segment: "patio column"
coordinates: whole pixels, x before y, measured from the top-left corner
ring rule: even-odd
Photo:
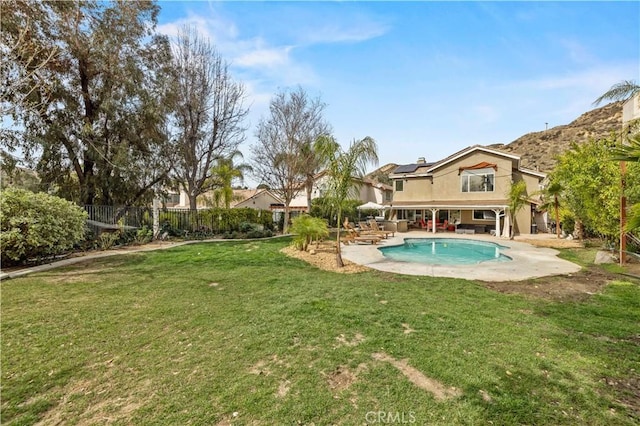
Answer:
[[[502,234],[501,237],[509,239],[510,237],[510,227],[511,229],[510,217],[508,213],[507,209],[505,209],[504,217],[505,217],[504,225],[504,229]]]
[[[432,232],[435,233],[436,233],[436,215],[438,211],[438,209],[431,209],[432,215]]]
[[[500,209],[493,209],[493,211],[495,215],[496,220],[495,227],[495,236],[497,236],[499,237],[501,233],[500,226],[500,213],[504,210]]]

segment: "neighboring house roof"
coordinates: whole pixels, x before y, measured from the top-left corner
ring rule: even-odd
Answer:
[[[367,184],[379,189],[391,191],[393,190],[393,186],[389,185],[379,182],[367,177],[366,177],[362,179],[363,183]]]
[[[393,187],[391,186],[374,180],[366,176],[361,178],[353,177],[354,180],[358,180],[365,184],[384,190],[393,190]],[[329,173],[326,169],[314,175],[314,182],[317,181]],[[301,190],[305,188],[305,183],[301,183],[299,187]]]
[[[257,189],[255,190],[246,190],[248,191],[252,191],[254,195],[252,195],[247,198],[232,205],[232,207],[238,208],[243,207],[259,197],[271,197],[275,203],[280,204],[284,203],[280,198],[271,191],[267,189]]]
[[[234,200],[231,201],[230,206],[232,208],[238,204],[256,195],[261,190],[253,189],[234,189],[233,192]]]

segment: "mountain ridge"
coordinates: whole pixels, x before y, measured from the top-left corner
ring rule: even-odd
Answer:
[[[611,103],[584,113],[567,125],[561,125],[542,131],[528,133],[507,144],[498,143],[486,146],[521,156],[521,166],[525,168],[547,172],[551,171],[557,162],[557,156],[568,150],[573,142],[580,144],[592,139],[596,140],[609,137],[613,133],[621,132],[622,124],[622,109],[623,101]]]

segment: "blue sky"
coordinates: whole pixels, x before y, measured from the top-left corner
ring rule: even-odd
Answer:
[[[279,90],[301,86],[313,97],[319,96],[328,105],[324,114],[333,127],[335,137],[345,147],[351,140],[371,136],[378,142],[380,163],[412,163],[421,155],[434,162],[472,144],[509,143],[524,134],[566,124],[593,108],[592,102],[614,84],[626,79],[640,80],[640,2],[248,2],[160,1],[159,31],[173,36],[183,24],[192,24],[211,39],[222,56],[231,63],[232,74],[246,85],[251,110],[246,144],[241,149],[249,161],[249,145],[255,142],[254,131],[260,117],[267,114],[270,98]]]

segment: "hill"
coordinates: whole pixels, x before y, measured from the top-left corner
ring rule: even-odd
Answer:
[[[522,136],[509,144],[494,144],[488,146],[508,152],[512,152],[521,156],[521,165],[526,168],[548,172],[554,168],[556,161],[556,156],[567,150],[572,142],[582,143],[592,139],[600,139],[609,137],[612,132],[620,132],[622,124],[622,102],[615,102],[585,113],[569,124],[557,126],[544,131],[529,133]]]

